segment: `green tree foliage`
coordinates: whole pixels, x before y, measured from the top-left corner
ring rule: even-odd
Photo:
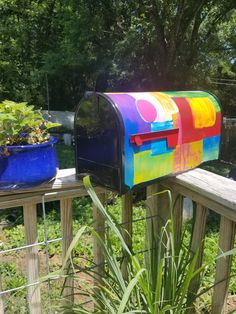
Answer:
[[[0,95],[1,99],[8,98],[18,100],[34,101],[35,103],[42,104],[45,97],[45,74],[42,70],[43,64],[43,55],[50,49],[52,49],[61,32],[60,26],[57,22],[60,17],[60,2],[51,0],[45,1],[10,0],[0,0],[0,6],[1,22],[0,27],[1,41],[0,50],[1,59],[0,62],[0,71],[1,75],[0,80]]]
[[[219,81],[218,79],[236,80],[236,62],[235,58],[236,42],[236,4],[234,0],[129,0],[65,0],[0,0],[1,26],[0,53],[1,57],[0,66],[0,98],[10,98],[19,101],[26,100],[42,105],[46,104],[48,95],[51,108],[62,109],[74,109],[86,89],[103,91],[108,90],[140,90],[195,89],[199,88],[212,90],[222,99],[227,113],[229,102],[236,90],[235,86],[222,84],[229,81]]]

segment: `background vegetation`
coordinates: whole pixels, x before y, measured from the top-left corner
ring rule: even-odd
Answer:
[[[0,100],[7,99],[30,102],[45,108],[50,104],[50,109],[65,110],[74,109],[85,90],[112,91],[137,91],[199,89],[210,90],[218,95],[222,102],[224,113],[236,115],[235,103],[236,89],[236,27],[236,2],[232,0],[129,0],[75,0],[0,0],[0,16],[1,20],[0,31]]]

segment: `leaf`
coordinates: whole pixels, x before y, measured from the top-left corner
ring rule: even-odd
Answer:
[[[142,273],[146,271],[145,269],[141,269],[136,275],[130,282],[125,291],[124,292],[123,297],[120,304],[117,314],[122,314],[125,309],[126,305],[129,300],[130,294],[131,294],[133,289],[138,282],[139,278],[140,277]]]
[[[228,256],[235,255],[236,253],[236,248],[234,248],[228,251],[224,252],[216,257],[216,260],[222,258],[226,258]]]
[[[4,120],[8,120],[12,121],[16,120],[16,118],[10,114],[6,113],[0,113],[0,121],[1,119],[4,123]]]
[[[62,125],[59,123],[48,122],[44,123],[44,125],[47,129],[56,127],[60,127]]]
[[[127,245],[124,240],[122,235],[120,231],[109,215],[108,215],[106,211],[96,194],[91,184],[90,178],[89,176],[85,176],[83,179],[83,183],[88,193],[92,199],[95,205],[100,211],[105,218],[109,226],[113,231],[119,239],[123,248],[129,256],[133,256],[132,255]]]
[[[72,251],[85,231],[87,227],[88,226],[84,226],[80,228],[74,237],[66,253],[61,270],[62,271],[64,271],[65,268],[71,255]]]

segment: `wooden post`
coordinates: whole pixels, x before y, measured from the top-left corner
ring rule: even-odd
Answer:
[[[194,223],[193,228],[191,243],[191,250],[194,255],[198,250],[198,259],[196,265],[195,270],[200,268],[202,265],[202,261],[204,245],[205,230],[207,215],[207,208],[201,205],[202,204],[197,204],[195,212],[195,219]],[[190,284],[188,297],[188,301],[191,302],[194,300],[195,296],[197,293],[200,286],[200,274],[194,278],[191,282]],[[191,314],[193,310],[191,308],[189,312]]]
[[[38,243],[37,224],[37,215],[36,204],[32,203],[27,203],[23,206],[24,220],[25,233],[26,241],[26,245],[34,244]],[[28,278],[28,283],[31,284],[35,283],[39,281],[39,266],[38,247],[35,246],[27,248],[26,253],[26,259]],[[29,287],[28,288],[28,302],[29,310],[30,314],[42,314],[41,305],[41,300],[40,287],[38,283]]]
[[[146,249],[149,248],[153,246],[153,235],[154,233],[156,238],[156,232],[158,228],[158,223],[157,212],[158,214],[157,208],[158,200],[157,196],[151,196],[159,191],[157,182],[156,184],[149,185],[147,188],[147,194],[146,192],[147,197],[146,204],[147,204],[146,209],[146,219],[147,217],[146,224]],[[153,217],[154,218],[149,218],[149,217]]]
[[[183,213],[183,197],[182,195],[175,192],[172,192],[173,210],[173,219],[174,229],[175,243],[175,247],[178,253],[180,246],[182,234]]]
[[[95,237],[93,240],[94,265],[97,265],[94,270],[95,272],[95,276],[94,283],[95,285],[99,284],[104,273],[104,256],[101,247]],[[93,204],[93,212],[94,228],[101,238],[105,241],[105,221],[103,216],[98,208]],[[99,193],[98,196],[102,204],[106,203],[105,202],[105,193]]]
[[[69,199],[61,199],[60,201],[61,215],[62,237],[63,238],[62,243],[62,262],[64,261],[66,254],[67,251],[70,245],[73,238],[72,217],[72,198],[67,198]],[[68,274],[68,276],[65,280],[65,286],[63,291],[63,295],[66,301],[66,302],[73,303],[74,299],[74,283],[73,274],[70,275],[71,270],[71,266],[70,261],[67,261],[66,274]]]
[[[147,267],[153,267],[149,264],[153,258],[151,253],[155,253],[154,247],[158,244],[161,236],[161,232],[162,228],[166,223],[170,215],[169,210],[169,201],[167,193],[165,193],[153,196],[156,193],[166,189],[156,182],[155,184],[151,185],[147,187],[147,210],[146,233],[146,248],[148,252],[151,249],[150,253],[145,254],[145,260]],[[167,239],[168,238],[164,237],[162,239],[163,247]],[[162,250],[162,246],[157,248]],[[155,216],[152,218],[147,218],[151,216]]]
[[[131,191],[128,192],[122,196],[122,215],[123,233],[123,237],[125,242],[131,251],[132,249],[132,224],[133,204],[133,196]],[[128,260],[127,256],[124,251],[124,254],[122,263],[121,267],[124,280],[128,280],[128,272],[127,270]]]
[[[228,256],[226,257],[222,257],[217,260],[216,267],[216,273],[215,284],[212,303],[212,313],[217,314],[224,313],[224,309],[225,303],[227,296],[228,290],[229,278],[231,267],[232,256]],[[222,216],[221,217],[220,229],[219,248],[219,255],[232,249],[234,245],[235,229],[235,222],[232,221]]]

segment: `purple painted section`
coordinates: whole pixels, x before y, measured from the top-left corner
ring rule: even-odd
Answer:
[[[141,133],[150,132],[151,130],[151,125],[145,122],[141,117],[137,110],[135,98],[127,94],[106,94],[115,104],[122,116],[124,122],[125,128],[125,130],[127,130],[129,134],[138,132]]]

